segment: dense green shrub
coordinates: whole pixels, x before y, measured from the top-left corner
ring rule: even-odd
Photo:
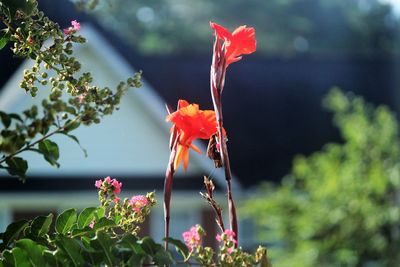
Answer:
[[[272,242],[271,255],[275,262],[274,266],[400,266],[400,172],[398,124],[394,114],[385,106],[374,107],[359,97],[343,93],[335,88],[327,96],[324,103],[326,107],[334,113],[334,123],[339,129],[343,140],[342,144],[333,143],[325,145],[322,150],[309,156],[297,156],[294,161],[292,172],[284,178],[281,185],[264,184],[258,197],[247,202],[243,211],[256,220],[264,239]]]

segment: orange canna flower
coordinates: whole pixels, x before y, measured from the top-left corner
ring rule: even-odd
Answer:
[[[170,114],[166,117],[166,121],[171,121],[174,125],[171,130],[173,135],[176,130],[178,141],[176,155],[174,162],[174,167],[175,171],[183,160],[184,169],[187,170],[189,159],[189,148],[191,148],[195,151],[201,154],[201,150],[191,143],[196,139],[208,139],[217,132],[217,126],[215,112],[212,110],[200,110],[198,104],[190,104],[184,100],[179,100],[178,105],[178,110]]]
[[[222,26],[212,22],[210,22],[210,27],[215,30],[215,35],[220,39],[224,41],[224,51],[226,62],[226,67],[230,64],[240,60],[242,58],[241,55],[246,54],[250,54],[256,51],[256,47],[255,30],[251,27],[241,26],[237,28],[231,33],[226,29]]]

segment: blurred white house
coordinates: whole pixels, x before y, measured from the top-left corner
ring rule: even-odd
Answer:
[[[60,150],[59,169],[52,167],[37,153],[25,152],[21,156],[29,161],[27,184],[22,184],[15,178],[9,177],[6,172],[0,173],[0,233],[12,221],[20,218],[53,212],[57,213],[69,207],[81,208],[98,205],[96,189],[94,185],[95,180],[109,176],[123,181],[122,198],[155,190],[159,201],[144,229],[146,234],[150,234],[157,240],[161,240],[163,233],[163,213],[162,208],[163,180],[169,156],[168,142],[170,125],[165,122],[166,113],[163,101],[145,81],[141,89],[131,89],[122,99],[120,110],[103,119],[102,123],[88,127],[81,127],[73,131],[89,154],[86,158],[77,144],[64,136],[56,136],[50,138],[58,143]],[[188,172],[179,171],[174,182],[171,223],[171,236],[180,237],[182,231],[197,223],[201,224],[207,229],[210,243],[216,233],[213,213],[198,193],[202,187],[203,175],[211,176],[219,189],[217,196],[223,208],[225,205],[225,182],[222,170],[214,168],[212,162],[203,155],[192,153]],[[135,71],[107,42],[96,29],[88,25],[83,25],[80,34],[87,38],[88,43],[75,47],[76,56],[82,64],[83,71],[89,71],[93,74],[95,85],[115,87],[118,83],[133,75]],[[0,95],[0,110],[7,112],[19,112],[33,105],[40,105],[43,98],[47,97],[49,88],[39,88],[38,96],[33,98],[18,87],[24,70],[32,65],[32,61],[27,60],[19,68],[2,89]],[[236,198],[240,197],[240,187],[235,178],[233,185]],[[203,144],[197,144],[204,152],[205,148]],[[243,239],[247,236],[243,233]]]

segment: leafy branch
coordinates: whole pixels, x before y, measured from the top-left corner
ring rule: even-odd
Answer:
[[[48,139],[55,134],[63,134],[72,139],[80,145],[77,137],[68,133],[81,126],[100,122],[102,117],[113,113],[118,107],[122,95],[131,87],[137,88],[141,86],[141,72],[137,73],[132,77],[121,83],[113,90],[107,87],[102,88],[92,83],[93,79],[90,72],[81,73],[81,63],[74,57],[73,45],[86,42],[85,38],[76,34],[78,30],[63,32],[57,23],[52,21],[37,9],[37,0],[19,1],[8,1],[2,0],[0,4],[0,22],[6,27],[0,31],[0,49],[10,44],[12,52],[18,57],[35,60],[32,68],[25,70],[20,86],[34,98],[39,90],[49,90],[49,97],[42,101],[41,109],[34,105],[20,114],[0,112],[0,117],[4,127],[0,133],[0,154],[4,154],[0,160],[0,168],[6,169],[11,175],[16,175],[23,179],[28,168],[28,163],[17,155],[29,150],[42,154],[49,163],[54,166],[59,166],[57,160],[59,156],[58,145]],[[68,100],[62,96],[68,94]]]

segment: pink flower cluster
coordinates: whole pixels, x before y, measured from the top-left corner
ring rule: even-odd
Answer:
[[[78,100],[80,104],[81,104],[85,103],[85,99],[87,94],[86,93],[82,93],[84,94],[81,94],[78,96],[77,97]]]
[[[129,201],[129,202],[132,207],[132,208],[135,212],[139,212],[148,204],[148,200],[145,196],[141,195],[135,195],[137,196],[133,196]]]
[[[99,189],[106,190],[108,190],[109,187],[112,186],[112,190],[114,194],[119,194],[121,191],[122,183],[117,181],[116,179],[112,179],[108,176],[109,177],[104,178],[104,181],[100,179],[95,182],[95,187]]]
[[[94,225],[95,225],[96,221],[97,220],[93,219],[88,226],[90,226],[88,227],[93,229]]]
[[[69,35],[76,33],[79,29],[80,31],[80,23],[75,20],[71,21],[71,26],[67,28],[63,29],[64,34]]]
[[[182,234],[184,241],[190,252],[192,252],[194,248],[201,245],[201,236],[198,230],[198,227],[196,226],[192,226],[189,231],[187,231]]]
[[[227,251],[229,254],[233,252],[234,248],[234,246],[237,242],[235,238],[236,236],[235,232],[229,229],[226,229],[221,235],[217,235],[216,238],[216,240],[220,242],[224,242],[224,246],[225,244],[228,248]]]

